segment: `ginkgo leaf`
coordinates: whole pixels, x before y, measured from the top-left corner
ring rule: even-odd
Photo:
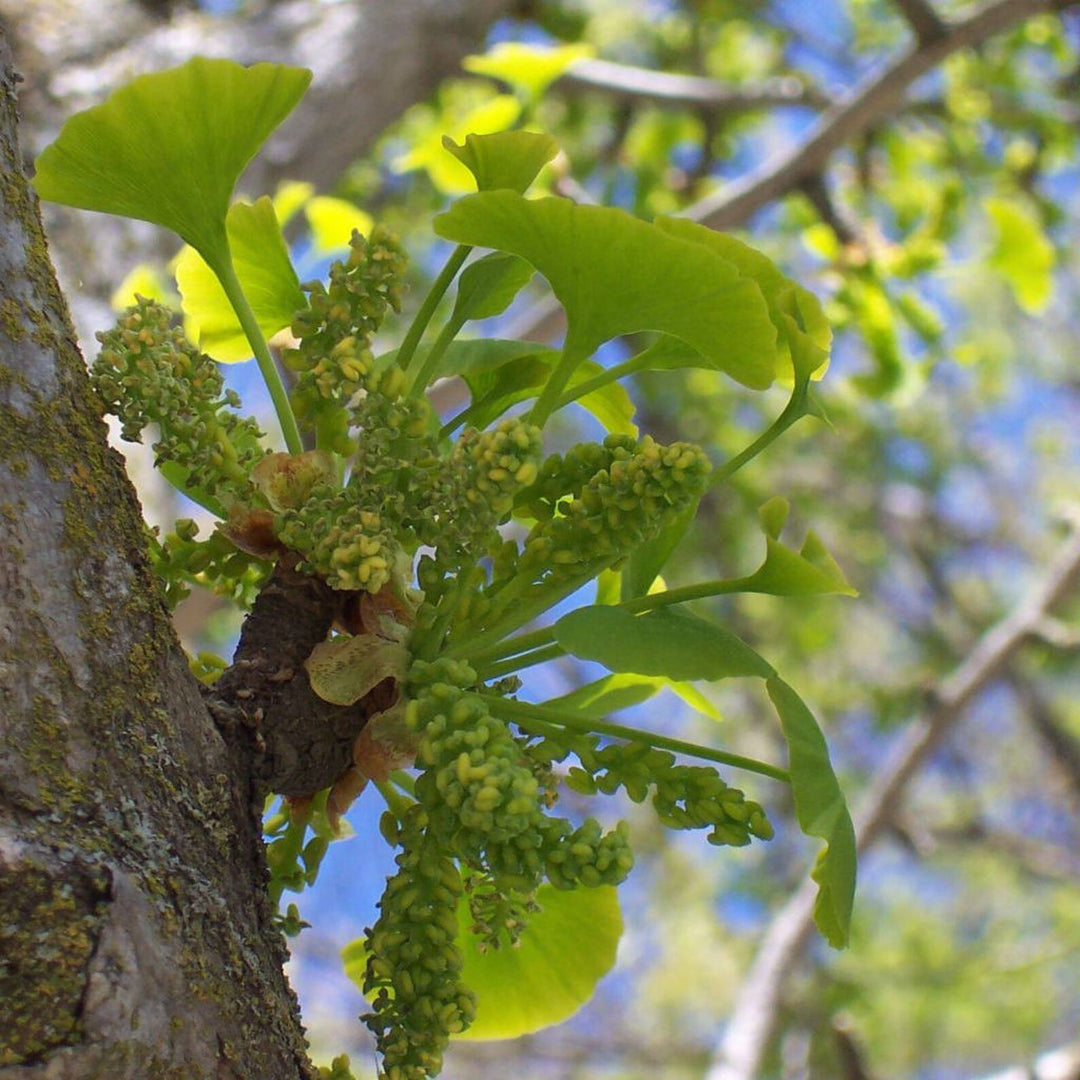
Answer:
[[[528,263],[518,257],[500,252],[495,252],[470,264],[460,274],[451,322],[460,327],[464,322],[488,318],[502,313],[533,276],[534,270]]]
[[[348,248],[354,230],[366,236],[370,233],[374,223],[370,215],[352,203],[345,200],[326,196],[315,196],[304,205],[304,212],[311,230],[312,238],[317,252],[323,254]]]
[[[392,166],[400,173],[420,169],[426,170],[436,188],[448,195],[460,195],[475,190],[474,176],[463,163],[445,149],[443,140],[447,137],[454,141],[463,140],[470,134],[488,134],[506,130],[514,124],[521,112],[521,103],[515,96],[502,94],[494,96],[469,111],[448,130],[445,125],[431,131],[417,142],[410,151],[395,161]]]
[[[531,100],[537,100],[548,87],[578,61],[593,55],[594,51],[588,44],[571,44],[552,47],[515,42],[500,42],[484,54],[468,56],[461,63],[468,72],[497,79],[521,91]]]
[[[568,316],[566,355],[586,357],[608,339],[637,331],[654,330],[672,335],[695,348],[711,364],[750,388],[761,389],[771,384],[776,368],[777,334],[759,286],[734,265],[699,243],[683,240],[614,208],[579,205],[561,197],[529,200],[508,190],[468,195],[435,219],[435,231],[448,240],[506,251],[524,258],[546,277]]]
[[[309,70],[265,62],[247,68],[232,61],[197,57],[174,69],[140,76],[112,94],[106,102],[69,118],[57,138],[38,158],[35,187],[42,198],[77,207],[150,221],[169,228],[197,250],[217,271],[228,259],[225,222],[234,186],[247,163],[302,97],[312,79]]]
[[[228,238],[237,277],[263,334],[269,338],[291,323],[296,312],[306,304],[270,198],[265,196],[252,204],[237,202],[229,209],[227,220]],[[175,273],[181,295],[187,335],[204,352],[223,363],[241,361],[252,357],[251,346],[215,273],[194,248],[189,246],[182,251],[176,263]]]
[[[467,134],[463,144],[459,145],[445,135],[441,141],[444,149],[460,161],[473,175],[478,191],[509,189],[521,194],[526,191],[543,167],[557,155],[559,148],[554,139],[547,135],[525,131],[506,131],[487,134]]]
[[[803,833],[824,840],[826,845],[819,854],[811,875],[818,886],[814,915],[816,926],[834,948],[844,948],[848,943],[856,880],[856,842],[854,828],[845,800],[832,768],[825,739],[813,715],[797,693],[775,674],[766,683],[767,691],[779,715],[789,753],[789,769],[798,822]]]
[[[560,891],[545,883],[538,889],[536,899],[541,911],[533,914],[516,947],[480,951],[478,940],[471,930],[472,921],[466,897],[458,904],[459,944],[463,955],[462,981],[477,995],[477,1012],[470,1029],[452,1038],[463,1041],[509,1039],[541,1029],[569,1018],[591,997],[598,982],[613,967],[623,925],[615,887],[602,887]],[[363,937],[346,945],[341,951],[345,975],[362,990],[368,954]]]
[[[701,244],[738,267],[741,273],[753,279],[761,289],[772,321],[778,332],[780,345],[777,361],[784,367],[776,373],[791,381],[789,342],[784,315],[794,320],[795,333],[805,335],[815,348],[814,376],[820,379],[827,369],[832,333],[819,301],[813,293],[786,277],[773,262],[760,252],[732,236],[714,230],[685,218],[660,217],[655,221],[658,228],[682,239]]]
[[[1038,314],[1044,311],[1052,295],[1053,273],[1056,257],[1053,245],[1046,236],[1039,218],[1032,209],[1017,201],[998,198],[987,198],[983,204],[995,227],[996,233],[994,246],[988,257],[988,264],[1002,275],[1012,291],[1018,305],[1029,314]]]

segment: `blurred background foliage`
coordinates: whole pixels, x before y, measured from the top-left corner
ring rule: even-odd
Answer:
[[[834,361],[818,392],[828,420],[806,419],[709,499],[667,576],[669,585],[752,572],[764,548],[755,510],[774,493],[792,502],[791,534],[816,529],[860,593],[858,600],[745,596],[712,602],[713,612],[762,650],[819,711],[851,803],[880,781],[884,760],[989,628],[1023,603],[1080,517],[1077,240],[1080,229],[1080,10],[1070,4],[997,2],[1000,32],[982,34],[973,49],[942,48],[798,177],[737,214],[736,231],[823,299],[835,331]],[[786,972],[761,1078],[965,1080],[1024,1065],[1076,1039],[1080,1024],[1080,606],[1074,596],[978,695],[908,785],[862,865],[853,946],[837,955],[814,940]],[[446,253],[430,236],[430,215],[465,188],[439,138],[523,123],[554,134],[565,152],[540,180],[550,192],[620,206],[637,215],[702,211],[767,180],[906,55],[931,52],[984,6],[954,0],[587,0],[532,0],[490,27],[486,50],[390,127],[329,191],[398,231],[413,254],[411,303]],[[809,851],[785,820],[784,793],[766,780],[748,785],[780,828],[773,844],[729,852],[663,833],[638,807],[615,807],[633,821],[639,864],[623,894],[626,931],[617,968],[587,1008],[561,1027],[510,1043],[460,1045],[450,1054],[447,1077],[717,1078],[719,1047],[759,940],[808,869]],[[301,914],[314,925],[293,942],[293,970],[317,1055],[351,1051],[358,1077],[373,1072],[356,993],[341,973],[336,950],[372,920],[385,859],[364,798],[352,815],[358,836],[333,848]],[[782,407],[785,395],[746,395],[719,374],[696,370],[650,374],[631,388],[642,432],[700,441],[717,460],[741,450]],[[702,687],[723,719],[720,727],[669,693],[633,710],[636,720],[774,759],[782,752],[765,702],[738,687]],[[559,334],[538,278],[491,333]],[[199,647],[227,641],[236,624],[204,597],[179,613],[190,643]],[[567,660],[538,675],[548,690],[570,689],[586,675]],[[565,439],[596,435],[586,415],[567,415]],[[256,5],[214,4],[209,15],[235,21]],[[297,250],[310,278],[322,264],[298,232]],[[446,384],[442,404],[451,411],[461,392]]]

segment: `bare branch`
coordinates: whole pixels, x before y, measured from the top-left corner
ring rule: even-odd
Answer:
[[[947,25],[938,14],[929,0],[893,0],[894,5],[899,9],[910,26],[918,41],[923,44],[929,44],[942,38],[948,33]]]
[[[795,76],[783,76],[735,86],[705,77],[662,72],[598,59],[585,59],[578,62],[558,81],[557,88],[569,91],[594,90],[623,101],[635,101],[664,107],[704,109],[716,114],[734,114],[774,107],[807,106],[823,109],[833,103],[827,95]]]
[[[862,854],[879,838],[914,775],[975,697],[1005,670],[1023,644],[1034,636],[1042,619],[1074,589],[1080,576],[1080,532],[1074,532],[1059,550],[1043,580],[1034,587],[1015,611],[984,634],[964,661],[940,684],[925,715],[913,721],[900,744],[871,780],[856,825],[857,847]],[[780,910],[767,930],[743,986],[707,1080],[755,1080],[768,1039],[773,1031],[783,981],[799,956],[813,928],[814,883],[807,878]]]
[[[690,208],[687,215],[713,228],[722,229],[743,225],[756,211],[793,190],[807,178],[821,173],[833,152],[867,130],[897,108],[909,86],[956,51],[972,47],[1034,15],[1071,6],[1059,0],[994,0],[967,18],[946,25],[946,34],[930,42],[918,42],[883,71],[862,81],[818,120],[805,137],[785,155]]]
[[[847,95],[822,114],[803,139],[783,156],[689,207],[685,216],[716,229],[733,229],[744,225],[756,212],[823,173],[832,154],[897,109],[911,84],[954,52],[973,47],[1036,14],[1077,6],[1067,0],[994,0],[965,19],[946,24],[946,34],[932,41],[918,42],[885,69],[859,83]],[[562,312],[550,297],[523,314],[513,329],[523,338],[550,341],[562,327]]]

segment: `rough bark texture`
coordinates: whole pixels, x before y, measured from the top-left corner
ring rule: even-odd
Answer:
[[[262,195],[284,177],[310,181],[324,189],[334,184],[348,165],[368,149],[379,134],[409,106],[431,95],[442,80],[458,71],[462,57],[482,46],[487,27],[519,6],[514,0],[305,0],[243,5],[235,16],[216,16],[196,10],[151,9],[135,0],[0,0],[0,20],[14,37],[16,58],[26,77],[24,146],[31,156],[39,152],[71,113],[98,103],[134,75],[177,65],[196,55],[232,58],[241,62],[276,61],[310,67],[315,77],[308,96],[243,179],[243,190]],[[141,260],[156,256],[164,262],[175,252],[177,241],[144,224],[49,208],[48,226],[59,273],[83,341],[112,321],[106,300],[123,275]]]
[[[296,1080],[311,1077],[295,1001],[283,975],[284,943],[272,925],[245,741],[229,745],[214,725],[183,657],[145,561],[137,502],[90,402],[85,371],[48,259],[36,203],[23,176],[16,139],[14,81],[6,46],[0,36],[0,687],[0,1080],[175,1077],[179,1080]]]
[[[353,745],[368,716],[364,701],[350,707],[335,706],[318,698],[311,688],[303,665],[315,646],[326,639],[329,629],[341,611],[344,597],[320,579],[297,572],[283,560],[261,592],[245,622],[232,665],[206,695],[212,711],[222,724],[239,725],[238,735],[249,732],[254,746],[254,780],[266,790],[297,797],[310,796],[332,784],[353,762]]]

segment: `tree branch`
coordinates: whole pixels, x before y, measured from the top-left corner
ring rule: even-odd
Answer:
[[[900,105],[909,86],[956,51],[974,47],[1036,14],[1076,6],[1069,0],[994,0],[965,19],[946,24],[944,35],[933,40],[919,41],[883,70],[867,77],[819,117],[805,136],[787,153],[689,207],[684,215],[715,229],[732,229],[745,225],[756,212],[823,174],[832,153],[881,121]],[[556,336],[563,325],[563,315],[555,298],[546,297],[520,316],[512,328],[515,336],[544,342]]]
[[[925,715],[913,721],[894,753],[872,778],[856,821],[857,850],[862,854],[879,838],[914,775],[975,697],[1005,670],[1023,644],[1035,635],[1040,622],[1075,587],[1080,576],[1080,530],[1063,543],[1046,574],[1014,612],[986,632],[958,668],[940,684]],[[754,1080],[775,1023],[782,985],[813,930],[814,882],[807,878],[780,910],[767,929],[741,991],[707,1080]]]
[[[833,103],[830,97],[795,76],[782,76],[736,86],[705,77],[663,72],[597,59],[584,59],[576,63],[555,85],[564,91],[597,90],[620,101],[648,103],[662,107],[702,109],[715,114],[730,115],[774,107],[808,106],[822,109]]]
[[[972,47],[1034,15],[1073,6],[1060,0],[994,0],[966,18],[946,25],[946,33],[931,41],[919,41],[881,72],[862,81],[817,121],[804,138],[785,155],[691,207],[687,215],[715,229],[725,229],[744,224],[753,214],[771,202],[797,188],[802,181],[822,171],[833,152],[867,130],[899,106],[908,87],[954,52]]]
[[[893,0],[894,4],[905,18],[919,42],[925,45],[939,40],[948,33],[947,25],[941,18],[928,0]]]

